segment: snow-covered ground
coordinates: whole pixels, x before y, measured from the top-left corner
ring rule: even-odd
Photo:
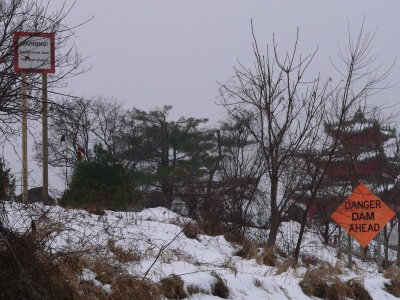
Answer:
[[[38,204],[26,205],[10,202],[2,202],[8,214],[8,223],[11,228],[20,232],[30,230],[32,218],[40,226],[56,223],[57,228],[49,240],[49,250],[54,251],[90,251],[91,255],[107,257],[113,260],[115,254],[110,248],[120,247],[127,253],[137,253],[137,259],[122,263],[114,258],[114,262],[120,264],[130,274],[142,277],[144,276],[156,282],[172,274],[178,275],[183,279],[185,290],[197,290],[187,299],[221,299],[210,294],[218,276],[224,280],[229,289],[229,299],[318,299],[304,294],[299,285],[306,271],[305,267],[282,267],[285,263],[285,258],[280,258],[280,266],[272,267],[257,263],[256,258],[246,259],[235,255],[241,247],[228,241],[222,236],[209,236],[200,234],[194,239],[187,238],[181,230],[190,220],[164,208],[147,209],[140,212],[116,212],[108,211],[102,216],[91,214],[83,210],[68,209],[45,206]],[[301,254],[317,259],[333,266],[338,266],[344,270],[338,277],[345,281],[355,277],[363,282],[370,295],[375,299],[398,299],[385,291],[383,285],[390,281],[377,272],[376,266],[372,263],[365,263],[355,258],[356,267],[351,270],[344,268],[346,261],[336,259],[336,249],[322,245],[317,235],[306,231]],[[294,222],[283,223],[278,239],[279,247],[285,251],[293,250],[300,225]],[[82,275],[83,279],[92,281],[106,290],[111,289],[108,284],[103,285],[95,279],[96,274],[87,268]]]

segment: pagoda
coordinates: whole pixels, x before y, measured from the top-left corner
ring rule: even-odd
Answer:
[[[400,173],[400,160],[397,155],[399,151],[396,141],[396,129],[381,125],[376,118],[367,119],[362,111],[358,110],[351,119],[344,122],[340,125],[336,123],[325,124],[325,131],[332,139],[337,141],[338,145],[333,155],[326,149],[312,155],[312,162],[316,168],[326,168],[326,176],[309,210],[309,221],[314,220],[329,222],[329,217],[340,204],[360,182],[365,184],[397,213],[400,213],[400,185],[395,181]],[[302,190],[297,193],[296,201],[307,204],[310,199],[310,193],[305,192],[308,188],[304,186]]]

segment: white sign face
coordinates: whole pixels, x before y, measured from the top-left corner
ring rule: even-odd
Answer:
[[[34,36],[20,36],[17,41],[18,45],[18,67],[21,69],[36,69],[40,70],[47,69],[51,69],[51,44],[50,37]]]

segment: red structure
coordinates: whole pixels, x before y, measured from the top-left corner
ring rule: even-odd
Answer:
[[[313,156],[312,161],[316,168],[326,168],[327,172],[326,177],[309,211],[309,221],[316,219],[328,221],[331,214],[361,181],[366,185],[397,213],[400,213],[400,184],[396,184],[396,179],[400,172],[399,148],[395,140],[396,132],[394,128],[382,126],[376,119],[366,119],[364,113],[359,110],[355,114],[353,118],[341,124],[326,124],[325,128],[328,135],[338,142],[338,146],[334,154],[329,154],[329,150],[324,150]],[[310,193],[304,193],[304,190],[299,192],[300,196],[297,200],[305,204],[310,200]]]

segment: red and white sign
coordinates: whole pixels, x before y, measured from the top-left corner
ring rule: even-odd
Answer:
[[[16,32],[14,35],[14,71],[17,72],[50,73],[55,73],[55,33],[40,33]]]

